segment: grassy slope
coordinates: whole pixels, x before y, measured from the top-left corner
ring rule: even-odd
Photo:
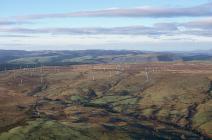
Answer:
[[[129,67],[129,70],[122,71],[118,73],[113,70],[94,70],[88,66],[83,69],[83,67],[67,69],[59,69],[59,71],[51,70],[46,71],[45,79],[49,87],[37,95],[41,96],[39,110],[42,115],[42,119],[27,121],[26,125],[12,129],[6,133],[2,133],[0,138],[5,139],[13,138],[26,139],[32,138],[49,139],[53,137],[60,139],[66,139],[71,138],[80,139],[89,139],[102,138],[109,139],[113,137],[117,139],[138,139],[151,137],[153,139],[169,139],[167,138],[178,139],[181,137],[200,139],[197,135],[189,130],[187,131],[174,126],[179,125],[184,128],[189,124],[193,128],[210,136],[211,130],[211,112],[209,95],[207,92],[211,74],[196,73],[192,73],[194,70],[189,71],[190,74],[180,73],[175,74],[167,72],[163,72],[151,73],[151,81],[146,82],[145,73],[141,70],[144,66],[140,65],[137,70],[132,70],[134,66]],[[36,85],[36,82],[39,82],[39,77],[30,77],[29,73],[21,76],[30,78],[25,80],[35,81],[30,83],[28,82],[21,87],[7,87],[16,91],[25,92],[32,88],[31,84]],[[89,88],[95,92],[96,96],[92,97],[89,96]],[[92,80],[92,73],[95,73],[95,80]],[[3,76],[1,80],[11,81]],[[194,110],[195,114],[190,114],[190,109]],[[102,65],[100,68],[111,67]],[[84,128],[81,123],[89,128]],[[190,108],[195,104],[197,105],[193,108]],[[5,86],[4,81],[1,86]],[[44,97],[49,99],[42,99]]]

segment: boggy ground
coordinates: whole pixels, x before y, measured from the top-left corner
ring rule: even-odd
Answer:
[[[169,140],[171,139],[176,140],[180,139],[193,140],[208,139],[212,138],[212,102],[211,98],[212,94],[212,65],[207,63],[182,63],[160,63],[138,64],[102,65],[87,65],[64,67],[43,67],[0,72],[0,140],[38,140],[49,140],[54,139],[59,140],[94,139],[101,140],[122,139],[138,140],[142,139],[149,140]]]

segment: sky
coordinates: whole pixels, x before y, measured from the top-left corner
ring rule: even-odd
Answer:
[[[83,0],[10,0],[0,0],[0,49],[21,50],[80,50],[91,49],[136,50],[159,51],[174,51],[208,50],[212,49],[212,0],[179,0],[175,1],[165,0]]]

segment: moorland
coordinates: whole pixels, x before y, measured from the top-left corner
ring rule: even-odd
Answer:
[[[158,57],[165,54],[157,54],[157,59],[150,59],[154,56],[156,58],[156,54],[150,54],[146,53],[142,54],[132,51],[125,54],[106,54],[101,56],[97,53],[98,56],[78,56],[71,59],[71,63],[63,63],[63,65],[56,65],[56,59],[54,64],[50,65],[49,56],[39,56],[34,52],[26,57],[23,53],[22,57],[13,53],[10,57],[5,57],[4,62],[1,63],[2,69],[0,73],[0,140],[50,140],[54,139],[59,140],[100,140],[109,140],[113,139],[120,140],[177,140],[181,139],[190,140],[205,140],[212,139],[212,65],[209,58],[207,61],[194,60],[184,61],[179,57],[175,60],[167,60],[167,55],[173,58],[171,54],[166,54],[165,61],[159,61]],[[187,54],[190,58],[195,55]],[[99,61],[100,56],[104,62]],[[12,66],[9,70],[6,66]],[[57,51],[57,60],[59,56]]]

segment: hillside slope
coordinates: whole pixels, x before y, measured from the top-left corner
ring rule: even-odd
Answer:
[[[11,71],[4,72],[0,74],[1,94],[0,111],[1,131],[0,138],[5,140],[10,139],[26,140],[35,139],[79,139],[127,139],[138,140],[143,139],[162,140],[171,139],[175,140],[182,139],[190,139],[195,140],[212,138],[212,127],[211,123],[212,117],[211,102],[211,98],[212,65],[204,63],[152,63],[150,64],[138,64],[108,65],[104,64],[98,65],[88,65],[65,67],[44,67]]]

